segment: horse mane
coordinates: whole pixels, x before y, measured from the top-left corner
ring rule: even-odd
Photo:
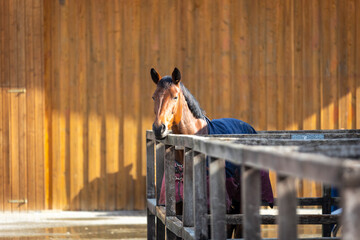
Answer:
[[[201,108],[199,103],[186,87],[180,82],[180,87],[182,91],[189,108],[195,118],[200,119],[206,119],[206,115],[205,111]]]
[[[181,89],[189,108],[195,118],[200,119],[204,119],[205,121],[206,117],[207,119],[205,111],[201,108],[199,103],[186,87],[180,81],[180,89]],[[173,84],[172,82],[172,78],[169,76],[165,76],[160,80],[158,84],[163,88],[167,89],[168,88]]]

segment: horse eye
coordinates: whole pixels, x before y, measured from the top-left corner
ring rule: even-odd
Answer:
[[[156,98],[152,97],[153,100],[156,100],[154,99]]]
[[[179,98],[177,96],[173,98],[173,100],[177,100]]]

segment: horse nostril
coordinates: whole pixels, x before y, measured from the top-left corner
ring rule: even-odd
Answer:
[[[166,127],[163,123],[161,126],[161,133],[164,133],[166,129]]]
[[[153,131],[156,137],[159,138],[163,138],[164,136],[162,135],[166,132],[167,128],[166,130],[166,125],[164,124],[162,124],[158,126],[155,124],[153,124]]]

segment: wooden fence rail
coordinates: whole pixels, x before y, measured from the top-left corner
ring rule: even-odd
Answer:
[[[329,187],[324,187],[323,198],[305,198],[297,199],[295,183],[295,178],[305,178],[321,182],[326,186],[335,186],[341,190],[341,205],[342,209],[341,222],[343,226],[342,239],[354,239],[360,235],[358,224],[360,220],[360,156],[360,130],[330,130],[326,131],[279,131],[261,132],[257,135],[207,136],[169,135],[165,140],[156,140],[152,132],[148,130],[146,134],[147,148],[147,198],[148,220],[148,239],[164,239],[166,234],[168,238],[175,237],[186,239],[208,239],[208,224],[211,230],[211,239],[226,239],[226,224],[243,224],[244,239],[261,239],[261,224],[278,224],[278,239],[297,239],[297,224],[323,224],[323,239],[330,239],[330,225],[339,222],[339,216],[330,214],[331,205],[339,202],[339,198],[330,197]],[[242,202],[243,214],[227,215],[225,201],[225,159],[235,164],[242,165]],[[272,170],[277,173],[277,189],[278,195],[276,201],[278,212],[277,216],[269,215],[260,215],[260,169]],[[182,216],[176,216],[175,207],[175,171],[174,167],[175,155],[175,147],[184,149],[184,204]],[[322,205],[323,211],[321,215],[297,215],[296,209],[298,205]],[[166,206],[161,206],[158,201],[161,187],[161,182],[165,170]],[[207,208],[206,167],[206,161],[209,161],[210,189],[210,215]],[[340,239],[335,236],[331,239]]]

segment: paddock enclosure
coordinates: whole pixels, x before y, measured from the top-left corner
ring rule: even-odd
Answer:
[[[151,0],[0,0],[0,211],[19,211],[49,209],[90,210],[146,209],[146,130],[151,128],[153,117],[151,96],[155,88],[150,78],[150,68],[155,67],[161,75],[169,75],[176,65],[181,71],[183,83],[197,99],[210,118],[233,117],[249,122],[257,130],[360,129],[360,0]],[[299,197],[322,197],[321,185],[304,179],[298,185]],[[276,176],[271,172],[271,179],[276,187]]]
[[[262,234],[260,224],[278,224],[276,239],[340,239],[332,225],[341,223],[343,229],[341,239],[357,239],[360,233],[358,226],[360,219],[359,197],[360,191],[360,145],[359,130],[319,130],[317,131],[263,131],[258,134],[193,136],[187,135],[170,135],[162,140],[156,140],[152,131],[147,131],[147,189],[148,239],[194,239],[227,239],[226,224],[243,224],[244,239],[269,239],[267,233]],[[226,214],[226,185],[225,160],[241,166],[241,190],[242,214]],[[273,170],[278,174],[277,181],[278,196],[275,202],[276,213],[260,214],[261,200],[261,170]],[[299,177],[319,181],[323,184],[323,196],[319,198],[297,198],[296,181]],[[301,237],[297,234],[298,224],[322,224],[322,234],[308,238]],[[176,209],[176,184],[179,180],[183,182],[183,209],[181,214]],[[175,149],[184,151],[182,176],[176,175],[175,165]],[[321,205],[321,213],[301,214],[299,207]],[[165,174],[166,201],[164,206],[159,202],[162,180]],[[332,197],[331,190],[336,185],[342,197]],[[333,214],[332,206],[342,207],[342,214]],[[207,185],[207,174],[209,181]]]

